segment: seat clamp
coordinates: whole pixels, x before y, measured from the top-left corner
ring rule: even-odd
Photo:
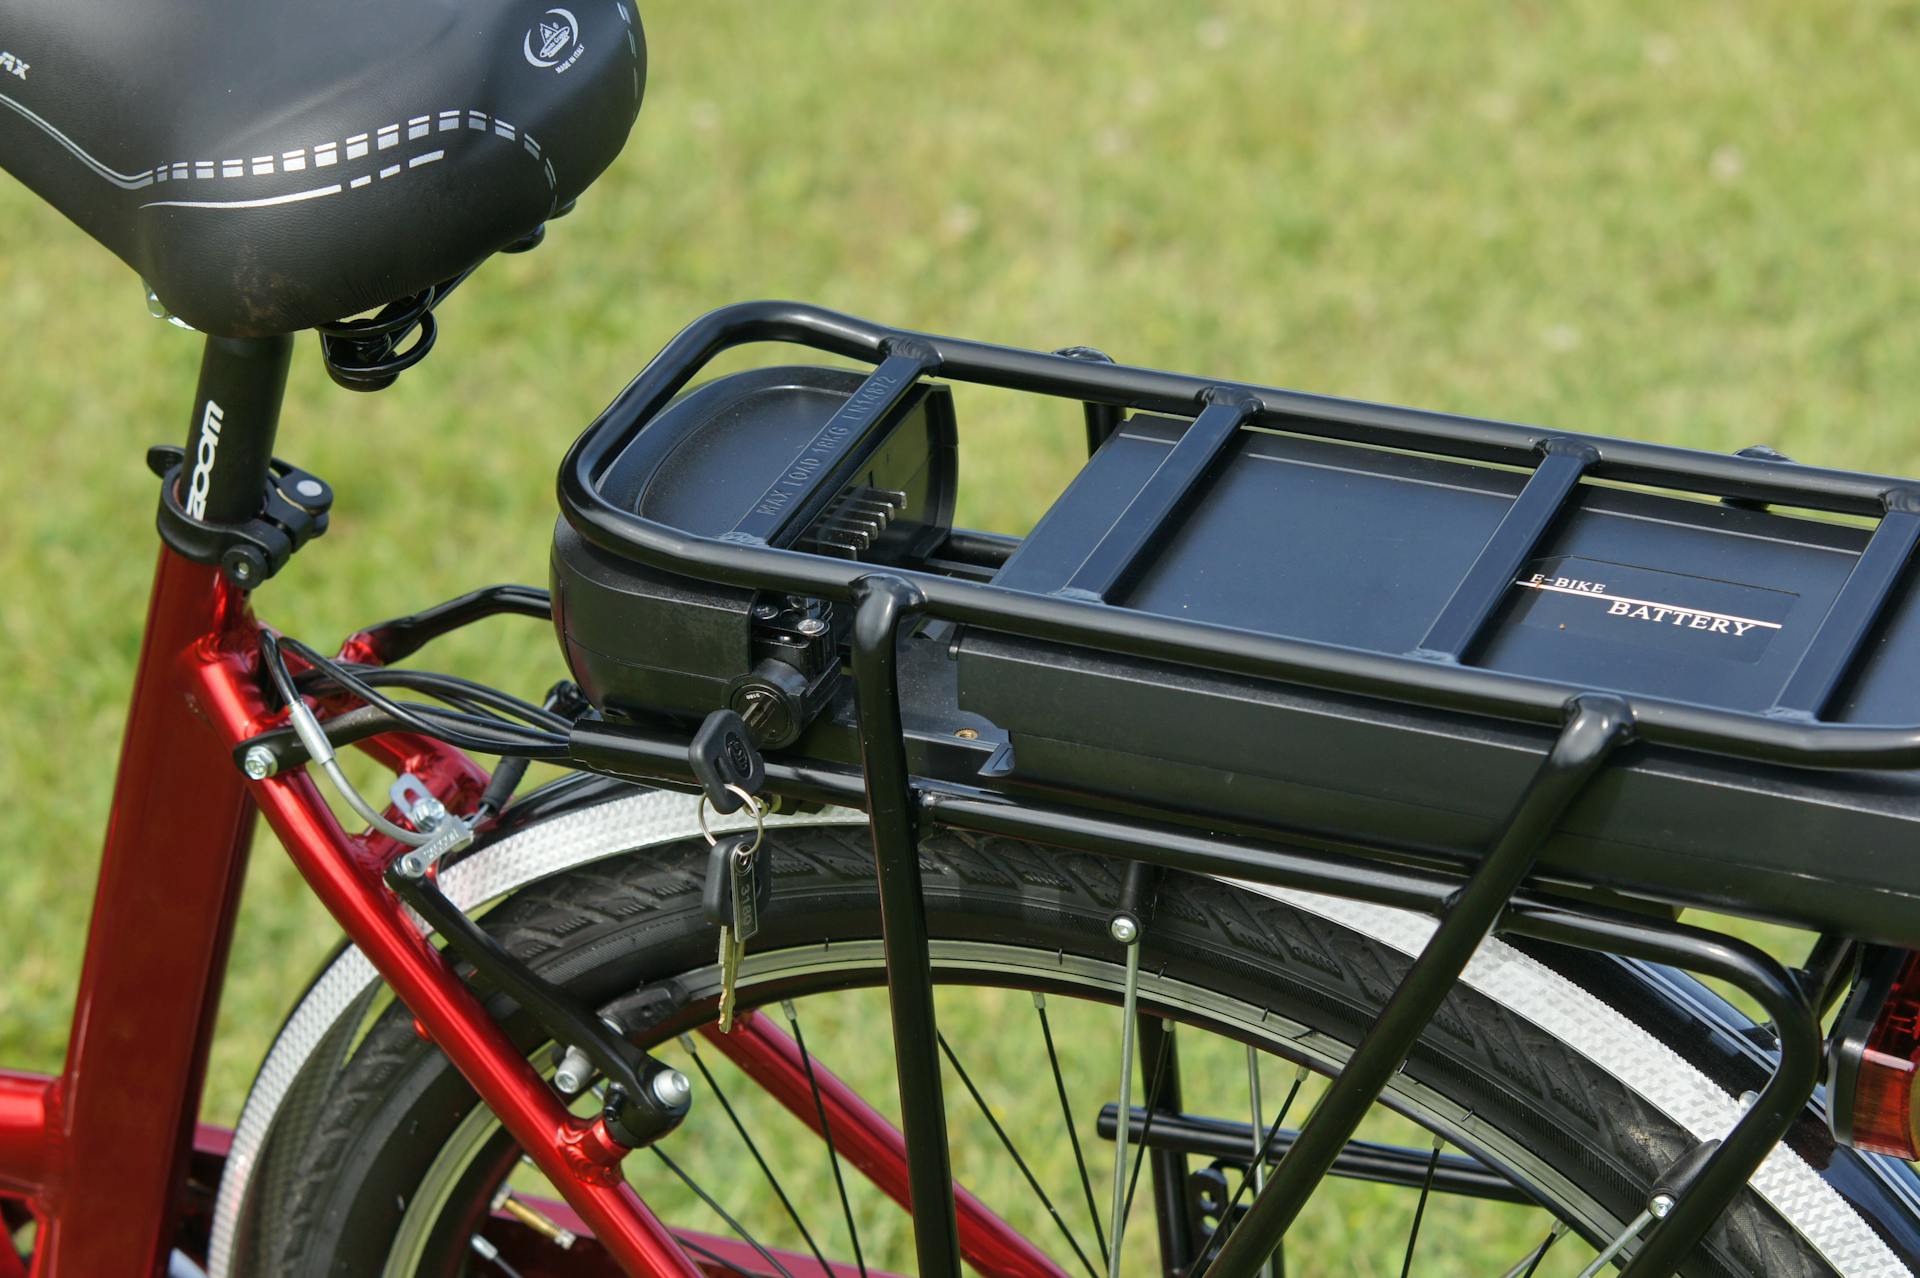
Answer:
[[[192,561],[218,566],[231,585],[249,591],[277,573],[298,549],[327,530],[333,493],[327,482],[276,457],[271,462],[271,479],[263,495],[261,513],[246,522],[228,524],[205,522],[188,515],[179,499],[185,449],[171,445],[156,445],[148,450],[147,467],[162,480],[157,526],[161,539],[171,549]]]

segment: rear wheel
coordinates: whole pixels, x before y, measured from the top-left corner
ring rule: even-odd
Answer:
[[[1341,1178],[1323,1185],[1284,1249],[1291,1272],[1401,1272],[1411,1252],[1424,1274],[1524,1272],[1532,1250],[1560,1231],[1538,1273],[1574,1275],[1641,1208],[1653,1179],[1704,1135],[1721,1134],[1759,1070],[1709,1046],[1700,1023],[1635,1024],[1614,1007],[1634,986],[1614,959],[1490,943],[1475,964],[1485,978],[1456,989],[1361,1134],[1389,1146],[1401,1190]],[[818,1275],[823,1263],[911,1273],[911,1223],[861,1178],[844,1123],[831,1147],[817,1138],[811,1103],[782,1105],[761,1068],[728,1060],[737,1043],[703,1032],[716,1012],[715,934],[698,910],[705,846],[690,839],[570,870],[515,893],[484,920],[510,948],[599,1006],[612,1005],[633,1036],[694,1079],[694,1113],[679,1131],[626,1164],[640,1192],[711,1273]],[[1005,840],[938,835],[923,845],[956,1177],[1064,1273],[1106,1274],[1114,1144],[1100,1132],[1100,1110],[1118,1094],[1122,950],[1106,935],[1119,890],[1113,863]],[[551,1197],[464,1082],[395,1005],[380,1011],[364,999],[341,1016],[330,1047],[311,1056],[264,1146],[236,1271],[295,1275],[597,1273],[590,1240],[566,1249],[495,1214],[504,1187],[528,1203]],[[1162,882],[1143,942],[1139,995],[1146,1025],[1131,1104],[1231,1121],[1250,1149],[1255,1126],[1293,1129],[1393,987],[1424,924],[1394,912],[1170,874]],[[756,1030],[801,1037],[816,1088],[840,1078],[887,1114],[894,1101],[873,868],[862,827],[774,829],[775,902],[742,970],[741,1007],[761,1009]],[[1886,1239],[1796,1154],[1782,1148],[1718,1224],[1686,1272],[1778,1275],[1906,1272]],[[1198,1250],[1215,1229],[1247,1158],[1157,1154],[1131,1184],[1122,1239],[1126,1273],[1160,1273],[1162,1241]],[[1429,1167],[1444,1191],[1470,1162],[1494,1170],[1495,1197],[1441,1197],[1422,1190]],[[550,1063],[552,1051],[525,1016],[497,1009],[532,1058]],[[1178,1063],[1179,1105],[1168,1106],[1169,1061]]]

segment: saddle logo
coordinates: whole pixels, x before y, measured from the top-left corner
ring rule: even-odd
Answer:
[[[185,504],[186,512],[195,519],[204,519],[205,507],[220,439],[224,413],[217,403],[209,398],[204,412]]]
[[[579,28],[577,18],[567,9],[551,8],[526,33],[523,43],[523,51],[528,62],[535,67],[564,73],[585,51],[579,40]]]
[[[0,71],[10,72],[22,80],[27,80],[30,63],[9,51],[0,51]]]

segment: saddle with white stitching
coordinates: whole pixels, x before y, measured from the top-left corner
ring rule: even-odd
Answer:
[[[424,290],[523,237],[571,203],[620,151],[638,110],[645,82],[645,45],[633,0],[108,0],[0,0],[0,165],[141,273],[168,311],[202,332],[263,337],[342,319]]]

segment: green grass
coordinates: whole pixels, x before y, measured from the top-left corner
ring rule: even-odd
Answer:
[[[1725,450],[1763,441],[1823,465],[1905,472],[1920,469],[1920,368],[1910,335],[1920,302],[1920,158],[1910,56],[1920,11],[1913,3],[1498,4],[1031,3],[778,5],[726,0],[649,12],[654,73],[647,107],[626,154],[537,253],[491,263],[448,305],[436,354],[384,395],[356,398],[326,383],[309,339],[297,359],[280,450],[333,480],[340,494],[332,532],[258,597],[266,616],[315,641],[487,580],[543,580],[556,461],[580,428],[679,326],[717,304],[757,296],[800,297],[893,322],[1031,346],[1093,343],[1128,361]],[[136,279],[14,183],[0,184],[0,377],[6,391],[8,457],[0,469],[0,706],[0,858],[7,980],[0,987],[0,1061],[54,1069],[64,1044],[151,546],[152,486],[140,450],[181,437],[197,353],[192,338],[145,318]],[[231,1118],[279,1015],[336,934],[274,849],[263,845],[251,871],[210,1080],[209,1117]],[[1022,530],[1073,469],[1079,448],[1073,417],[986,394],[961,397],[966,521]],[[524,690],[543,688],[560,670],[550,638],[528,625],[451,642],[440,660]]]

